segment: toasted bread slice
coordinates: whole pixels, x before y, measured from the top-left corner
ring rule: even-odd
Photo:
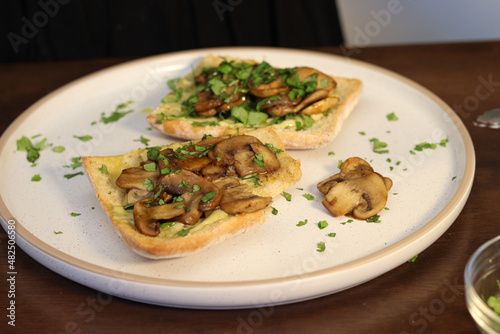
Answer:
[[[224,60],[230,60],[236,62],[256,63],[253,61],[218,57],[210,55],[202,59],[194,71],[180,80],[177,87],[182,89],[182,95],[177,102],[165,102],[148,115],[147,120],[153,128],[166,134],[179,138],[194,140],[201,139],[204,134],[210,134],[214,136],[222,136],[228,134],[243,133],[254,130],[255,126],[246,126],[231,119],[221,120],[217,117],[183,117],[181,102],[191,97],[196,89],[195,82],[195,77],[201,73],[203,69],[216,67]],[[338,98],[338,102],[326,113],[317,114],[312,116],[314,123],[309,127],[302,127],[297,131],[297,122],[301,122],[300,116],[272,125],[274,117],[270,117],[267,122],[259,125],[259,127],[268,127],[275,130],[286,149],[310,149],[323,146],[332,141],[340,131],[344,122],[356,105],[363,88],[361,80],[332,76],[338,85],[331,97]]]
[[[123,208],[127,201],[127,190],[117,187],[116,182],[123,169],[140,165],[146,158],[147,149],[133,151],[119,156],[107,156],[101,157],[95,156],[82,158],[87,175],[95,191],[97,197],[116,230],[130,248],[140,255],[154,259],[180,257],[193,253],[265,222],[266,217],[271,211],[270,207],[254,212],[234,215],[227,214],[221,210],[216,210],[209,216],[192,227],[187,235],[181,236],[176,233],[184,227],[182,223],[175,223],[171,226],[162,230],[158,236],[153,237],[140,233],[135,225],[132,212]],[[250,181],[241,181],[253,194],[261,196],[276,196],[288,187],[296,183],[301,177],[300,163],[292,158],[284,149],[284,147],[275,133],[270,129],[260,129],[248,134],[261,140],[262,143],[271,144],[276,148],[284,151],[276,154],[280,164],[279,169],[270,174],[257,175],[260,186],[256,186]],[[177,148],[183,144],[173,144],[165,147]],[[103,164],[107,169],[108,173],[101,172]]]

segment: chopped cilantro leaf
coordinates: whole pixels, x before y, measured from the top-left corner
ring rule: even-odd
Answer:
[[[143,182],[143,186],[147,189],[146,190],[150,192],[154,190],[154,185],[152,181],[148,178],[145,178]]]
[[[109,174],[109,172],[106,165],[104,164],[98,169],[100,170],[102,174]]]
[[[76,217],[82,215],[79,213],[72,212],[69,214],[73,217]]]
[[[318,222],[318,227],[321,229],[323,229],[327,227],[328,225],[327,221],[325,220]]]
[[[382,150],[388,146],[387,143],[383,142],[382,142],[376,138],[372,138],[372,139],[368,140],[373,143],[373,152],[380,154],[389,153],[389,150]]]
[[[84,142],[85,142],[89,141],[93,139],[93,137],[89,135],[79,136],[74,135],[73,137],[78,139]]]
[[[191,228],[185,228],[187,229],[183,229],[177,232],[176,235],[182,236],[186,236],[189,233],[190,229]]]
[[[418,257],[418,255],[415,255],[414,257],[408,260],[408,262],[413,263],[415,262]]]
[[[324,252],[326,248],[325,243],[323,242],[319,242],[317,245],[317,251],[320,252]]]
[[[301,195],[309,201],[314,200],[315,197],[313,195],[309,194],[306,193],[306,194]]]
[[[335,237],[336,235],[336,233],[329,233],[328,236],[331,237]]]
[[[42,178],[41,178],[40,174],[35,174],[31,179],[32,182],[37,182],[41,181]]]
[[[54,231],[54,234],[59,235],[57,234],[61,234],[64,232],[60,231]]]
[[[303,221],[299,221],[297,225],[295,226],[303,226],[307,224],[308,220],[306,219]]]
[[[214,192],[210,192],[204,195],[201,199],[201,200],[203,203],[207,202],[213,198],[217,193],[217,191],[212,191]]]
[[[57,153],[61,153],[65,151],[65,147],[61,146],[57,146],[52,149],[53,151],[53,152]]]
[[[366,222],[371,223],[381,223],[380,219],[379,221],[380,216],[379,215],[375,215],[371,217],[367,219],[366,218]]]
[[[84,175],[84,173],[82,172],[77,172],[79,173],[70,174],[66,174],[63,176],[67,179],[70,179],[79,175]]]
[[[116,122],[128,114],[133,112],[133,110],[129,110],[125,111],[122,112],[117,109],[110,114],[110,116],[107,116],[107,117],[103,115],[101,117],[101,122],[105,124],[110,124],[108,123]]]
[[[386,116],[389,121],[395,121],[399,120],[397,116],[396,116],[394,112],[391,113]]]
[[[151,172],[155,172],[156,170],[156,163],[152,162],[151,163],[147,163],[143,165],[143,169],[146,171]]]
[[[283,191],[283,193],[282,193],[286,200],[287,201],[291,201],[292,197],[293,196],[289,193]]]
[[[151,139],[148,139],[144,137],[141,135],[140,139],[134,140],[135,141],[139,141],[143,144],[147,146],[148,146],[148,144],[150,140]]]
[[[278,214],[278,210],[276,208],[272,207],[272,213],[273,215],[277,215]]]

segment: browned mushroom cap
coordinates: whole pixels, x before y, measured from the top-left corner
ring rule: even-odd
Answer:
[[[277,79],[271,82],[266,84],[262,84],[252,88],[249,92],[252,95],[262,98],[270,97],[276,95],[281,94],[281,93],[290,91],[290,88],[284,86],[282,80],[280,76],[278,76]]]
[[[176,219],[176,221],[191,225],[195,224],[200,219],[202,212],[213,210],[218,206],[222,198],[222,194],[220,190],[215,184],[192,172],[184,170],[179,171],[181,172],[162,175],[158,180],[158,184],[163,186],[164,191],[176,195],[180,195],[180,200],[176,202],[178,206],[186,207],[186,213]]]
[[[135,203],[133,214],[136,227],[143,234],[153,237],[157,236],[161,232],[160,223],[161,220],[170,220],[185,213],[185,209],[178,206],[178,203],[173,203],[161,205],[153,205],[152,202],[153,198],[147,198]]]
[[[249,191],[247,186],[239,183],[239,181],[233,178],[226,178],[216,183],[222,190],[222,199],[220,203],[220,209],[229,214],[233,215],[254,212],[263,209],[269,205],[272,201],[272,197],[262,197],[255,195],[250,191]]]
[[[261,160],[267,173],[272,173],[279,169],[280,167],[280,163],[276,155],[270,148],[265,145],[261,143],[253,143],[249,145],[255,153],[255,155],[260,154],[262,158]]]
[[[206,113],[222,105],[224,102],[221,100],[210,90],[211,91],[202,91],[198,93],[197,98],[198,96],[198,101],[195,105],[195,109],[198,114],[201,114]],[[204,115],[202,116],[206,116],[208,115]],[[214,115],[209,115],[212,116]]]
[[[153,196],[153,192],[144,189],[140,189],[132,188],[127,193],[127,203],[134,203],[140,200],[151,197]]]
[[[167,167],[171,167],[172,172],[173,171],[181,169],[197,172],[212,162],[212,160],[206,156],[208,154],[204,154],[200,157],[204,152],[196,152],[195,145],[190,145],[180,152],[175,151],[169,148],[161,151],[160,153],[167,158],[168,164],[165,164],[165,160],[159,159],[159,165],[161,169]]]
[[[159,171],[151,172],[147,171],[142,167],[131,167],[123,170],[122,172],[116,181],[116,185],[121,188],[128,189],[147,189],[144,185],[145,179],[149,179],[153,181],[159,176]]]
[[[316,102],[311,104],[300,111],[301,114],[310,115],[322,113],[332,108],[338,103],[339,99],[338,97],[326,97]]]
[[[347,159],[341,166],[341,172],[323,181],[318,184],[318,190],[326,195],[323,201],[323,205],[335,216],[340,216],[350,214],[357,219],[365,220],[375,215],[385,207],[388,196],[388,191],[392,186],[392,181],[373,171],[372,167],[368,163],[362,159],[356,157]]]
[[[279,166],[276,156],[272,151],[262,148],[263,144],[256,137],[245,135],[241,135],[239,136],[234,136],[223,141],[216,145],[214,152],[215,157],[220,159],[219,165],[226,166],[233,166],[239,176],[244,177],[250,175],[264,173],[267,171],[272,172],[276,170],[276,163]],[[257,148],[258,152],[254,152],[252,145]],[[260,154],[263,156],[258,156],[255,154]]]
[[[218,112],[231,110],[233,107],[238,106],[244,103],[246,99],[246,94],[240,91],[235,94],[234,95],[234,91],[237,86],[230,86],[221,94],[228,94],[229,98],[229,100],[217,108]]]
[[[315,69],[308,67],[298,67],[294,70],[299,76],[299,81],[304,81],[308,77],[315,74],[317,75],[317,89],[322,89],[330,91],[336,88],[336,83],[334,79],[327,75]]]

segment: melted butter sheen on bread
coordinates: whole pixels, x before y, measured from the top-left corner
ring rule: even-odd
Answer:
[[[146,149],[133,151],[123,155],[99,157],[95,156],[82,158],[86,173],[105,212],[117,232],[131,249],[143,256],[154,259],[178,257],[187,255],[205,248],[264,223],[267,215],[272,211],[270,207],[260,211],[232,216],[220,210],[215,210],[210,216],[196,224],[185,237],[175,234],[184,227],[183,223],[175,223],[165,229],[156,237],[149,237],[139,232],[134,224],[132,212],[122,209],[126,202],[126,190],[117,187],[115,183],[122,170],[129,167],[137,166],[145,159]],[[259,181],[263,186],[255,187],[249,182],[244,180],[253,193],[260,196],[275,196],[301,179],[300,163],[291,157],[287,151],[276,154],[281,166],[275,173],[259,175]],[[285,149],[274,131],[267,129],[260,129],[247,134],[257,137],[264,143],[268,143],[279,149]],[[100,169],[105,164],[109,174],[102,173]],[[180,144],[174,144],[167,147],[178,147]]]

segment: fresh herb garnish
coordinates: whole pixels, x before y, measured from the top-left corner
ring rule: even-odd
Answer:
[[[320,252],[324,252],[326,248],[326,246],[324,242],[319,242],[317,245],[317,251]]]
[[[73,217],[76,217],[82,215],[79,213],[72,212],[69,214]]]
[[[308,220],[306,219],[303,221],[299,221],[297,225],[295,226],[303,226],[307,224]]]
[[[106,165],[104,164],[98,169],[102,172],[101,173],[105,174],[109,174],[109,172]]]
[[[76,172],[78,173],[70,174],[66,174],[63,176],[67,179],[70,179],[79,175],[84,175],[84,173],[82,172]]]
[[[310,200],[308,201],[314,200],[315,197],[312,195],[307,193],[302,195],[302,196],[308,200]]]
[[[372,138],[372,139],[368,140],[373,143],[373,152],[380,154],[389,153],[389,150],[385,150],[385,149],[388,145],[386,144],[388,143],[382,142],[376,138]]]
[[[53,148],[52,151],[56,153],[61,153],[65,151],[65,147],[61,146],[57,146]]]
[[[73,137],[78,139],[84,142],[85,142],[89,141],[93,139],[93,137],[89,135],[79,136],[74,135]]]
[[[292,196],[291,194],[284,191],[282,192],[284,193],[282,193],[286,200],[287,201],[291,201],[292,197]]]
[[[32,182],[37,182],[41,181],[42,178],[41,178],[40,174],[35,174],[31,179]]]
[[[328,225],[327,221],[325,220],[318,222],[318,227],[321,229],[323,229],[327,227]]]
[[[375,215],[371,217],[367,219],[366,218],[366,222],[371,223],[381,223],[380,219],[379,221],[380,216],[379,215]]]
[[[397,116],[396,116],[394,112],[391,113],[386,116],[389,121],[395,121],[399,120]]]

